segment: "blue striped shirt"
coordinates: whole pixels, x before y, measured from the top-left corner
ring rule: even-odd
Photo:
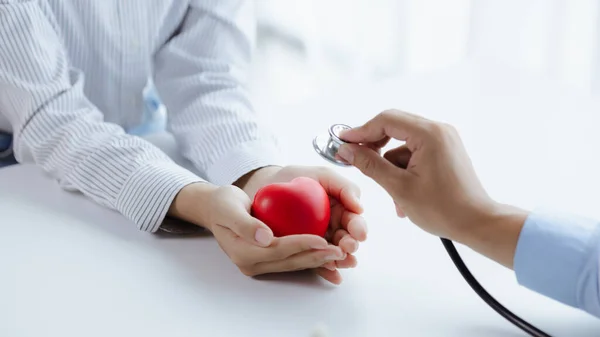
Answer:
[[[15,157],[21,162],[34,162],[59,181],[63,188],[80,192],[99,203],[122,213],[142,230],[153,232],[159,228],[173,199],[181,188],[190,183],[205,180],[219,185],[230,184],[247,172],[263,166],[279,164],[279,154],[274,137],[262,127],[255,114],[246,89],[246,73],[251,59],[254,36],[253,6],[250,2],[231,0],[113,0],[91,1],[67,0],[0,0],[0,114],[9,121],[14,137],[13,144]],[[148,142],[124,132],[140,124],[143,118],[142,93],[148,78],[152,78],[168,111],[167,129],[173,133],[184,156],[194,164],[201,177],[177,165],[161,151]]]

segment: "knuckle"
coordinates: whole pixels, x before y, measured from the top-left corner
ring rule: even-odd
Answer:
[[[226,185],[224,186],[219,186],[217,189],[219,195],[225,197],[230,198],[233,196],[239,196],[242,191],[237,187],[234,185]]]
[[[389,109],[382,112],[377,116],[378,118],[379,119],[383,119],[381,120],[387,121],[394,118],[399,115],[399,111],[393,109]]]
[[[391,117],[399,115],[402,112],[396,109],[387,109],[383,111],[379,114],[385,117]]]
[[[441,123],[434,122],[430,123],[425,123],[424,128],[429,135],[434,139],[438,139],[442,138],[446,130],[445,126]]]
[[[427,127],[430,135],[432,139],[437,141],[442,142],[446,141],[447,139],[455,137],[458,133],[457,129],[453,126],[447,123],[441,123],[435,122],[433,123],[429,123]]]
[[[443,126],[446,131],[446,132],[453,133],[457,133],[457,130],[455,126],[447,123],[442,123]]]
[[[317,169],[317,173],[320,175],[325,176],[333,175],[334,173],[334,172],[331,168],[322,166]]]
[[[458,134],[458,132],[456,128],[452,125],[447,123],[439,123],[440,125],[440,132],[441,132],[440,136],[445,138],[448,137],[452,137]]]
[[[216,188],[215,193],[218,195],[222,195],[228,193],[230,190],[229,186],[220,186]]]

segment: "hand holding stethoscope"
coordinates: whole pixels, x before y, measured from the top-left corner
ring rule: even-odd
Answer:
[[[480,182],[458,133],[452,126],[429,120],[419,116],[396,110],[389,110],[380,114],[362,126],[352,129],[344,124],[336,124],[329,129],[329,136],[316,137],[313,144],[317,152],[330,162],[343,166],[354,166],[382,186],[393,199],[398,216],[407,217],[415,224],[428,232],[441,238],[453,261],[474,290],[497,312],[532,336],[549,336],[513,314],[492,298],[476,281],[463,263],[450,240],[462,243],[511,269],[521,227],[527,216],[527,212],[497,202],[490,198]],[[381,157],[380,151],[392,138],[405,142],[403,145],[388,151]],[[501,229],[498,219],[502,219]]]
[[[381,185],[393,199],[400,217],[408,216],[412,222],[434,235],[462,242],[469,239],[464,236],[474,231],[473,225],[480,222],[474,220],[499,212],[501,206],[489,197],[477,177],[465,149],[457,132],[450,126],[407,113],[398,111],[387,111],[380,114],[362,126],[352,129],[338,124],[330,129],[331,140],[323,152],[327,159],[340,165],[352,165]],[[379,152],[392,137],[406,143],[389,151],[382,156]],[[508,267],[512,267],[512,257],[509,252],[497,251],[500,255],[493,257]]]

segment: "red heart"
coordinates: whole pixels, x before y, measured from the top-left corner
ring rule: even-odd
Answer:
[[[272,229],[273,233],[276,237],[298,234],[311,234],[324,237],[328,229],[330,217],[330,204],[328,195],[320,183],[312,179],[304,177],[298,177],[287,183],[276,183],[265,186],[259,190],[255,196],[252,206],[252,215],[263,222]]]

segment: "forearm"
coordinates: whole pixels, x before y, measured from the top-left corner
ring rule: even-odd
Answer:
[[[530,289],[567,305],[579,308],[600,318],[600,222],[571,215],[544,212],[536,212],[530,213],[513,207],[503,206],[493,214],[482,218],[482,222],[472,226],[473,230],[460,236],[459,241],[480,253],[510,268],[514,268],[519,283]]]
[[[155,231],[161,223],[177,193],[185,186],[200,179],[172,162],[166,155],[149,143],[141,139],[127,135],[116,125],[103,122],[102,115],[85,97],[83,90],[83,77],[81,73],[69,67],[69,62],[61,41],[52,23],[53,18],[39,8],[36,0],[0,6],[0,45],[4,46],[0,51],[0,110],[10,121],[14,134],[14,153],[20,162],[34,162],[59,181],[63,188],[79,191],[102,205],[117,210],[136,223],[141,230]]]
[[[508,268],[513,268],[514,257],[521,230],[529,213],[518,208],[506,205],[495,205],[488,210],[472,216],[469,225],[455,227],[467,229],[456,235],[456,240],[477,252],[499,263]]]

